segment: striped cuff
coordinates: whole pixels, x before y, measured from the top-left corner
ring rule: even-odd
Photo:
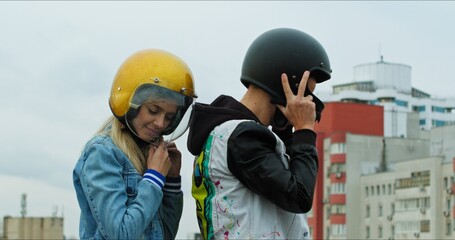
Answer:
[[[147,169],[145,173],[144,174],[143,178],[148,181],[155,185],[161,189],[163,188],[165,182],[165,178],[162,174],[155,170],[151,169]]]
[[[166,177],[166,182],[163,189],[163,192],[174,193],[180,193],[181,191],[181,176],[177,176],[179,177]]]

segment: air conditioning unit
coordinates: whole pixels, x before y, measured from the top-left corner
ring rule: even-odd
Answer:
[[[414,237],[419,238],[420,237],[420,233],[419,232],[415,232],[414,235]]]
[[[387,216],[387,220],[391,221],[393,219],[393,215],[391,214]]]
[[[341,178],[341,172],[337,172],[336,175],[337,180],[338,179]]]
[[[420,192],[425,192],[425,186],[424,185],[420,185],[419,190],[420,188]]]
[[[323,204],[328,204],[329,203],[329,199],[328,198],[324,198],[323,200]]]
[[[446,191],[447,194],[452,194],[453,191],[451,187],[449,188],[447,188]]]
[[[444,216],[449,217],[450,215],[450,211],[449,210],[445,210],[444,212]]]
[[[420,211],[423,215],[424,214],[426,213],[426,209],[422,207],[421,209],[420,207]]]

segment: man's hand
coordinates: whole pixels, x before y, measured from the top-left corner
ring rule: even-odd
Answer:
[[[172,177],[177,177],[180,175],[181,163],[181,153],[177,148],[175,143],[173,142],[169,142],[166,148],[169,154],[171,165],[167,176]]]
[[[288,120],[294,127],[295,131],[302,129],[308,129],[313,130],[315,123],[316,114],[315,109],[315,104],[312,100],[312,95],[304,96],[304,93],[307,85],[310,73],[309,71],[305,71],[299,84],[298,89],[297,95],[294,95],[290,87],[287,75],[284,72],[281,76],[282,84],[286,99],[287,104],[285,107],[278,105],[277,106],[282,112]]]

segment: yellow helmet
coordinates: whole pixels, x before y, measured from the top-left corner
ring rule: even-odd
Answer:
[[[185,62],[178,57],[166,51],[155,49],[146,49],[135,53],[125,60],[118,70],[114,79],[111,89],[109,103],[112,112],[120,121],[128,123],[128,119],[134,118],[140,105],[149,98],[158,95],[163,96],[164,91],[166,96],[178,99],[180,112],[174,121],[162,134],[168,134],[176,128],[189,106],[193,103],[193,99],[197,97],[194,89],[192,72]]]

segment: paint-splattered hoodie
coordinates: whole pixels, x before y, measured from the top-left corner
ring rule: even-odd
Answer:
[[[231,97],[222,95],[209,105],[197,103],[194,109],[193,118],[189,131],[188,142],[188,149],[193,155],[197,156],[194,164],[192,194],[196,201],[198,223],[202,234],[205,239],[218,239],[222,238],[243,239],[305,239],[310,238],[305,213],[311,210],[318,166],[317,152],[315,147],[316,135],[312,130],[300,130],[287,135],[292,138],[291,144],[286,148],[281,138],[266,126],[262,125],[254,114],[242,104]]]

